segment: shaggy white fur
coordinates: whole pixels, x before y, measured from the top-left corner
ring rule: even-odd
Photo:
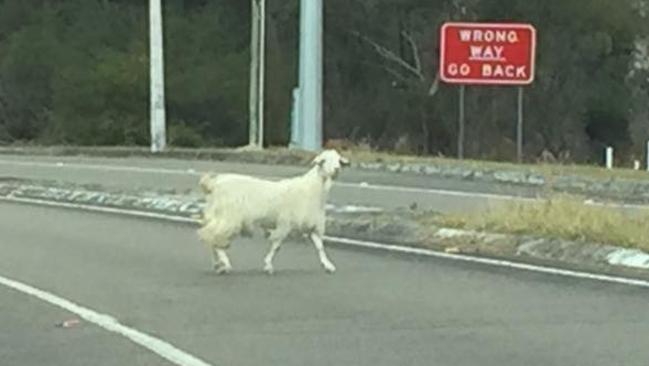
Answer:
[[[273,273],[273,259],[285,238],[293,231],[309,236],[317,250],[321,264],[327,272],[333,273],[336,268],[326,255],[322,240],[325,230],[325,206],[332,183],[343,166],[348,165],[349,161],[334,150],[324,150],[313,161],[313,168],[303,175],[277,181],[271,181],[238,174],[203,175],[199,184],[207,196],[206,206],[203,213],[202,226],[198,231],[201,241],[207,245],[211,252],[213,267],[220,273],[230,272],[232,267],[226,252],[235,236],[248,234],[255,227],[260,227],[267,231],[271,246],[264,260],[264,270],[269,273]]]

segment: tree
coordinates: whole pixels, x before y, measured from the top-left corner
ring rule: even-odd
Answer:
[[[582,161],[597,161],[604,145],[613,145],[622,155],[641,154],[649,132],[646,126],[649,115],[649,67],[647,7],[646,0],[591,0],[586,7],[582,0],[329,0],[325,2],[325,137],[367,141],[379,148],[426,154],[455,155],[457,130],[457,87],[438,82],[438,28],[447,20],[530,22],[536,26],[539,37],[536,80],[525,92],[525,152],[530,159],[545,149]],[[77,0],[45,1],[0,0],[0,143],[18,140],[51,143],[97,144],[148,144],[148,42],[146,2],[122,0]],[[245,1],[170,0],[165,2],[165,43],[169,137],[173,146],[234,146],[246,143],[248,103],[250,3]],[[297,80],[298,26],[299,0],[267,0],[266,140],[275,145],[288,142],[292,92]],[[470,157],[508,160],[514,157],[516,91],[512,88],[470,87],[466,94],[466,155]]]

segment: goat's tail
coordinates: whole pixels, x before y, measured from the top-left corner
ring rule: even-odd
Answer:
[[[199,184],[204,194],[208,194],[212,193],[213,189],[213,188],[210,183],[212,178],[213,178],[211,174],[207,173],[202,176],[199,182]]]

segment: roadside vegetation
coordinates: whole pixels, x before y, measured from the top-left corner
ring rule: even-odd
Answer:
[[[498,233],[530,235],[562,239],[615,245],[645,250],[649,251],[649,213],[625,213],[621,210],[585,204],[583,200],[573,196],[563,195],[558,195],[549,199],[535,203],[509,203],[485,212],[474,212],[466,214],[421,216],[420,221],[423,225],[432,224],[461,229]]]
[[[422,156],[456,156],[458,87],[438,82],[438,29],[447,19],[491,21],[513,20],[535,24],[539,35],[535,84],[525,89],[525,155],[527,163],[536,163],[540,156],[566,163],[601,165],[604,146],[615,146],[617,166],[631,167],[633,160],[642,159],[649,132],[646,127],[649,110],[649,70],[647,0],[591,0],[585,8],[583,0],[548,1],[544,0],[369,0],[365,1],[325,0],[324,130],[325,139],[344,139],[370,146],[375,150]],[[147,146],[149,138],[148,125],[148,14],[146,1],[116,0],[0,0],[0,144],[33,143],[44,145]],[[180,147],[234,147],[247,143],[250,20],[250,1],[164,0],[165,69],[169,144]],[[299,1],[295,0],[267,1],[266,142],[286,146],[289,140],[293,88],[297,85],[298,28]],[[468,87],[466,97],[466,157],[477,160],[513,161],[515,157],[516,88]]]

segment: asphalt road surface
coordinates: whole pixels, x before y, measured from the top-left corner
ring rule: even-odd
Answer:
[[[208,171],[242,173],[274,178],[288,177],[304,173],[310,167],[283,166],[166,159],[128,158],[121,159],[109,158],[96,158],[21,156],[1,155],[0,160],[0,177],[10,177],[57,180],[85,184],[99,184],[119,188],[141,188],[174,189],[179,191],[196,190],[199,172]],[[538,192],[533,189],[450,179],[445,179],[423,176],[398,174],[347,169],[342,173],[338,182],[333,188],[330,200],[333,204],[351,204],[386,208],[390,209],[407,207],[416,202],[420,208],[432,209],[443,212],[463,212],[469,210],[481,210],[496,206],[510,201],[511,197],[535,197]],[[370,187],[364,186],[366,182]]]
[[[523,365],[646,366],[649,359],[649,293],[646,289],[442,260],[328,246],[328,251],[339,272],[327,276],[319,266],[314,249],[306,243],[288,241],[276,258],[277,275],[269,276],[261,272],[262,258],[268,245],[260,240],[236,241],[231,253],[235,273],[220,277],[209,270],[209,259],[190,226],[93,213],[2,203],[0,207],[0,276],[24,282],[118,319],[126,325],[155,336],[213,365],[353,365],[518,366]],[[31,297],[0,286],[0,365],[169,365],[166,361],[118,336],[86,322],[72,328],[57,328],[55,324],[74,316]]]

